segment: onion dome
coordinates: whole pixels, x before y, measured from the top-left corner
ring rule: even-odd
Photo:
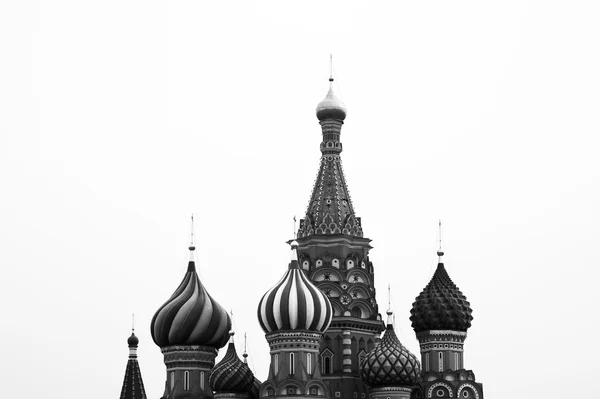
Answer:
[[[316,109],[316,116],[320,121],[328,119],[335,119],[343,121],[346,116],[346,108],[344,104],[341,100],[337,95],[333,83],[334,79],[331,76],[329,79],[330,83],[330,87],[328,92],[326,96],[318,105]]]
[[[217,392],[247,392],[251,391],[255,379],[253,374],[246,363],[242,362],[238,356],[235,347],[233,339],[234,332],[230,332],[230,340],[226,354],[223,358],[213,369],[209,378],[209,383],[212,389]]]
[[[305,275],[298,265],[297,254],[298,243],[294,240],[291,244],[292,258],[287,271],[281,280],[264,295],[259,303],[258,310],[258,317],[261,327],[267,334],[280,330],[298,330],[324,332],[331,323],[333,313],[330,301]]]
[[[231,328],[231,320],[227,313],[209,294],[199,279],[195,268],[194,253],[195,247],[190,245],[190,258],[187,271],[180,285],[167,302],[162,305],[155,314],[151,323],[151,332],[154,342],[160,347],[175,345],[196,345],[212,347],[216,349],[222,348],[228,341],[228,332]]]
[[[431,280],[414,302],[410,318],[413,328],[416,333],[429,330],[447,330],[462,331],[466,332],[471,325],[472,317],[472,310],[469,303],[466,298],[455,284],[451,280],[445,268],[441,258],[445,254],[439,250],[438,255],[440,259],[436,270]]]
[[[138,346],[139,342],[139,340],[132,330],[132,333],[130,337],[129,337],[127,341],[128,345],[130,348],[134,348]]]
[[[420,364],[416,357],[405,347],[400,342],[395,333],[392,322],[392,311],[388,309],[388,323],[382,339],[378,346],[369,352],[360,365],[362,380],[372,388],[377,387],[389,387],[394,386],[411,387],[417,384],[419,380],[420,370]]]

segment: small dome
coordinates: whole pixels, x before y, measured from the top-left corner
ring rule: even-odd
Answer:
[[[430,282],[424,289],[416,299],[413,305],[410,318],[414,331],[418,333],[423,331],[432,330],[447,330],[462,331],[466,332],[471,325],[472,317],[472,310],[466,297],[452,281],[440,259],[440,262]],[[443,253],[438,256],[442,257]]]
[[[137,347],[139,343],[139,340],[132,330],[132,333],[130,337],[128,338],[127,342],[129,347]]]
[[[209,383],[212,389],[217,392],[247,392],[251,391],[255,379],[253,374],[248,365],[241,361],[237,354],[234,343],[232,338],[228,346],[227,352],[223,358],[213,369],[209,378]],[[232,337],[234,333],[230,333]]]
[[[401,386],[406,387],[411,387],[417,384],[419,380],[420,370],[420,364],[416,357],[405,347],[400,342],[396,335],[392,324],[388,323],[382,339],[378,346],[369,352],[359,366],[361,370],[361,377],[364,382],[371,387]]]
[[[196,272],[193,256],[193,249],[191,249],[188,270],[179,286],[172,296],[156,312],[151,323],[151,332],[154,342],[160,347],[175,345],[196,345],[213,347],[217,349],[222,348],[228,341],[228,332],[231,328],[231,320],[226,311],[210,296],[201,282]]]
[[[258,310],[258,320],[265,333],[269,333],[280,330],[303,330],[319,332],[324,332],[331,322],[333,313],[330,301],[305,275],[299,267],[296,252],[297,246],[292,245],[292,258],[287,271],[281,280],[264,295],[259,303]]]
[[[344,104],[341,100],[337,95],[334,89],[333,83],[333,79],[331,77],[330,82],[330,87],[325,99],[321,101],[318,105],[316,109],[316,116],[320,121],[328,119],[335,119],[343,121],[346,117],[346,108]]]

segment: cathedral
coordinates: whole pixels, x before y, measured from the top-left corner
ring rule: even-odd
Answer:
[[[305,215],[300,221],[296,236],[290,243],[290,261],[286,273],[263,296],[257,305],[257,318],[270,348],[270,365],[266,381],[259,381],[249,368],[245,349],[241,359],[234,344],[230,316],[201,282],[196,271],[194,243],[189,246],[189,261],[182,281],[173,294],[155,313],[150,326],[152,338],[163,354],[166,368],[165,388],[161,399],[281,399],[291,396],[304,399],[336,399],[483,398],[482,384],[476,381],[473,371],[466,369],[463,361],[464,343],[473,318],[470,303],[451,279],[443,263],[443,252],[439,249],[437,270],[412,305],[410,320],[420,346],[420,357],[410,352],[399,340],[394,330],[392,309],[388,309],[384,321],[379,311],[374,284],[374,264],[369,260],[370,240],[364,236],[360,217],[356,216],[344,175],[341,159],[341,132],[347,110],[336,93],[331,76],[329,91],[317,107],[316,114],[322,131],[321,156],[318,174]],[[133,332],[128,340],[129,356],[120,399],[147,399],[137,358],[138,339]],[[222,361],[215,364],[218,350],[228,346]]]

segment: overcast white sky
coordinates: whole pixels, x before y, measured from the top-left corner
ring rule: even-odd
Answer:
[[[600,5],[595,1],[470,1],[266,3],[243,2],[57,1],[5,1],[0,4],[0,277],[2,397],[116,398],[120,393],[126,362],[131,313],[136,312],[140,365],[149,398],[161,397],[166,375],[161,353],[151,340],[149,326],[152,315],[177,287],[186,270],[190,213],[197,217],[199,273],[209,292],[227,309],[234,309],[238,349],[247,330],[251,364],[262,381],[268,372],[268,347],[256,318],[257,301],[287,268],[293,215],[303,216],[319,162],[320,127],[313,111],[328,89],[329,52],[334,54],[336,84],[349,112],[342,133],[344,166],[354,205],[372,245],[380,310],[385,311],[387,285],[390,281],[400,340],[416,354],[419,348],[408,319],[412,302],[434,273],[438,217],[443,220],[446,267],[475,310],[465,349],[465,364],[484,385],[485,398],[584,397],[596,384],[599,352],[592,342],[599,325],[600,162],[598,158],[600,123]]]

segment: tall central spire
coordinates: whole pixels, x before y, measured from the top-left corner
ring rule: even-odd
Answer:
[[[336,93],[334,86],[334,79],[332,73],[329,79],[330,87],[325,99],[320,102],[316,109],[316,115],[322,128],[322,140],[320,148],[322,154],[319,171],[307,210],[305,218],[300,220],[300,227],[298,231],[298,238],[314,235],[332,235],[341,234],[359,237],[363,236],[360,218],[356,218],[351,201],[349,192],[342,167],[340,155],[342,151],[342,144],[340,139],[343,122],[346,116],[346,107]]]

